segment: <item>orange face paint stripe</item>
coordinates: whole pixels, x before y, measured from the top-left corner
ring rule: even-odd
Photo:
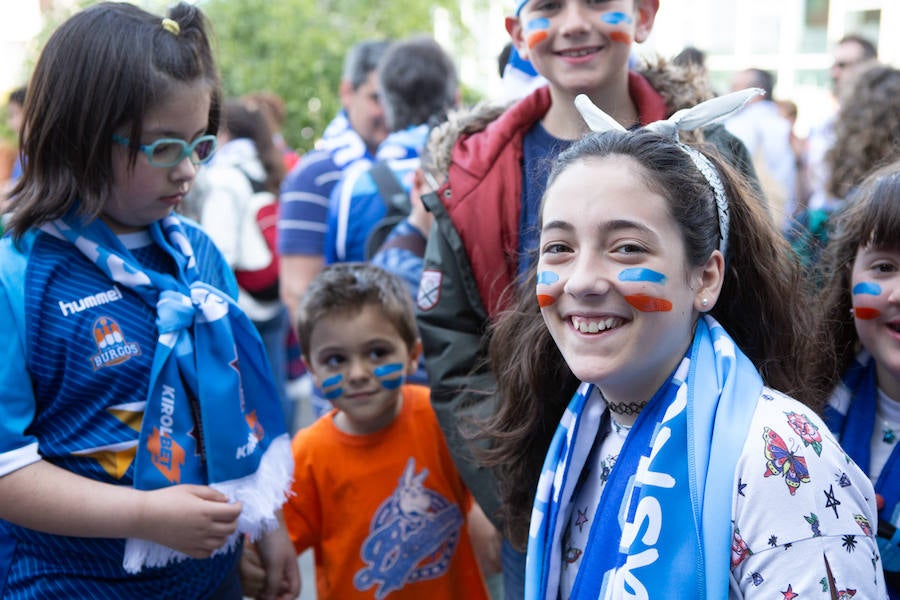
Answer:
[[[542,308],[544,308],[551,305],[555,303],[556,299],[554,296],[543,294],[537,294],[538,305]]]
[[[542,30],[536,31],[527,35],[526,42],[529,48],[534,48],[538,44],[544,41],[548,36],[547,31]]]
[[[672,310],[672,303],[662,298],[658,298],[642,294],[631,295],[625,296],[625,300],[631,305],[642,312],[667,312]]]
[[[857,319],[864,320],[869,320],[873,319],[878,318],[881,314],[879,310],[874,308],[868,307],[854,307],[854,315]]]

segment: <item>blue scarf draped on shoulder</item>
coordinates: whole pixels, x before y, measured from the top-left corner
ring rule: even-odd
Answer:
[[[326,128],[321,139],[316,145],[316,148],[327,151],[335,165],[339,169],[343,169],[352,163],[361,159],[367,159],[371,160],[372,156],[368,151],[366,143],[362,138],[351,126],[346,111],[342,108]]]
[[[734,474],[763,385],[757,370],[713,317],[705,316],[698,321],[690,350],[668,381],[655,394],[633,425],[604,488],[572,591],[571,599],[639,597],[662,598],[726,598],[729,586]],[[561,545],[576,483],[589,458],[606,405],[599,390],[592,384],[582,384],[567,408],[550,445],[539,483],[531,519],[526,566],[526,600],[557,600],[563,550]]]
[[[843,376],[842,380],[829,399],[824,415],[826,424],[838,439],[840,445],[860,468],[869,474],[871,467],[871,440],[876,424],[877,393],[876,370],[876,360],[864,349],[855,358]],[[874,486],[876,493],[883,497],[885,503],[879,512],[879,521],[900,528],[900,444],[895,445]],[[900,572],[900,529],[894,531],[886,538],[885,527],[879,527],[878,541],[885,571]],[[900,590],[891,589],[891,598],[900,598]]]
[[[293,466],[290,442],[262,342],[252,323],[228,294],[201,281],[190,242],[181,227],[179,218],[171,215],[149,226],[151,239],[173,258],[177,271],[176,276],[144,269],[100,218],[84,224],[73,214],[41,227],[48,233],[70,242],[112,281],[133,291],[157,313],[158,340],[153,360],[134,469],[134,488],[141,490],[154,490],[177,484],[209,485],[243,506],[236,531],[216,554],[231,550],[244,532],[254,538],[278,525],[274,513],[280,509],[290,488]],[[189,557],[173,549],[142,539],[127,539],[123,567],[132,573]]]

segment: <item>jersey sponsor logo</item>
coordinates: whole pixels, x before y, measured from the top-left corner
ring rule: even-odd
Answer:
[[[429,269],[423,271],[417,295],[417,304],[420,310],[425,311],[430,310],[439,302],[442,279],[442,272],[438,270]]]
[[[92,336],[97,346],[98,352],[90,357],[91,366],[96,371],[104,367],[109,367],[121,364],[133,357],[141,354],[139,343],[127,341],[118,323],[110,317],[102,316],[95,320],[92,326]]]
[[[174,484],[181,483],[181,467],[185,462],[185,451],[174,439],[155,426],[152,433],[147,440],[147,449],[150,454],[152,462],[168,481]]]
[[[172,437],[175,417],[175,408],[176,392],[173,387],[165,384],[162,387],[159,426],[154,426],[153,431],[147,440],[147,450],[150,454],[152,462],[163,475],[173,484],[178,484],[181,480],[181,467],[185,462],[185,449]]]
[[[255,410],[244,416],[249,429],[247,442],[237,448],[235,457],[237,460],[251,456],[255,451],[260,443],[263,439],[265,434],[264,430],[257,417]]]
[[[424,481],[428,475],[428,469],[415,473],[415,459],[410,457],[394,491],[376,510],[370,526],[370,531],[360,550],[361,557],[366,565],[354,575],[354,585],[360,592],[377,585],[374,596],[376,600],[382,600],[393,592],[420,581],[438,578],[447,572],[459,539],[463,516],[458,506],[434,491],[424,487]]]
[[[59,307],[64,317],[70,316],[86,310],[120,300],[124,297],[116,285],[112,289],[71,301],[58,301]]]

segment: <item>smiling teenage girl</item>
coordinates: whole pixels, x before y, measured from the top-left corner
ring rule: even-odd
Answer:
[[[496,440],[491,461],[499,468],[513,537],[529,536],[526,598],[766,598],[787,593],[824,597],[852,588],[866,597],[879,597],[883,588],[874,536],[875,512],[871,484],[841,450],[813,410],[772,388],[799,393],[799,357],[807,324],[797,271],[784,242],[744,182],[717,158],[677,142],[677,129],[692,128],[741,104],[729,96],[635,132],[613,131],[587,136],[557,158],[544,200],[538,264],[516,310],[501,318],[490,345],[502,404],[489,432]],[[529,530],[525,530],[528,491],[539,476]],[[539,458],[529,448],[552,435],[547,454]],[[582,382],[568,405],[558,401],[560,387],[570,389]],[[615,122],[595,109],[590,123]]]
[[[297,590],[297,567],[289,541],[277,520],[292,471],[289,443],[261,343],[247,317],[235,306],[236,284],[219,252],[200,230],[171,213],[192,184],[198,164],[212,157],[219,117],[219,86],[202,13],[181,3],[164,19],[127,4],[103,3],[75,15],[57,29],[42,52],[31,81],[25,111],[25,171],[15,190],[17,209],[11,221],[12,236],[0,241],[0,460],[0,596],[7,598],[241,597],[236,567],[241,534],[257,537],[271,577],[267,591],[293,598]]]
[[[900,538],[896,531],[900,523],[900,446],[897,442],[900,435],[900,162],[894,162],[867,177],[848,201],[848,206],[836,215],[832,236],[824,254],[825,280],[817,330],[820,341],[810,359],[815,365],[813,386],[832,392],[825,412],[826,420],[848,453],[866,472],[875,486],[879,511],[878,539],[892,599],[900,598]]]

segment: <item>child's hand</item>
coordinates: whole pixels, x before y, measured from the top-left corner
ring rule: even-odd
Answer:
[[[257,598],[261,596],[265,587],[266,581],[266,573],[260,556],[255,544],[245,537],[240,564],[240,577],[243,594],[246,597]]]
[[[299,595],[301,584],[296,552],[292,543],[286,531],[283,521],[279,514],[280,527],[276,529],[263,534],[256,544],[256,549],[264,567],[265,587],[257,597],[267,599],[292,600]]]
[[[222,547],[237,527],[237,520],[243,506],[239,503],[228,503],[226,496],[209,487],[194,485],[177,485],[143,493],[143,505],[138,512],[137,537],[162,544],[195,558],[207,558],[216,550]]]
[[[501,563],[500,552],[502,541],[502,534],[492,524],[478,504],[473,500],[467,516],[468,524],[468,531],[476,559],[485,577],[501,572]]]
[[[425,206],[421,198],[421,193],[417,184],[411,191],[410,196],[411,209],[407,218],[410,224],[418,230],[427,240],[434,217]],[[421,168],[416,174],[416,181],[424,181],[424,177],[421,173]]]

